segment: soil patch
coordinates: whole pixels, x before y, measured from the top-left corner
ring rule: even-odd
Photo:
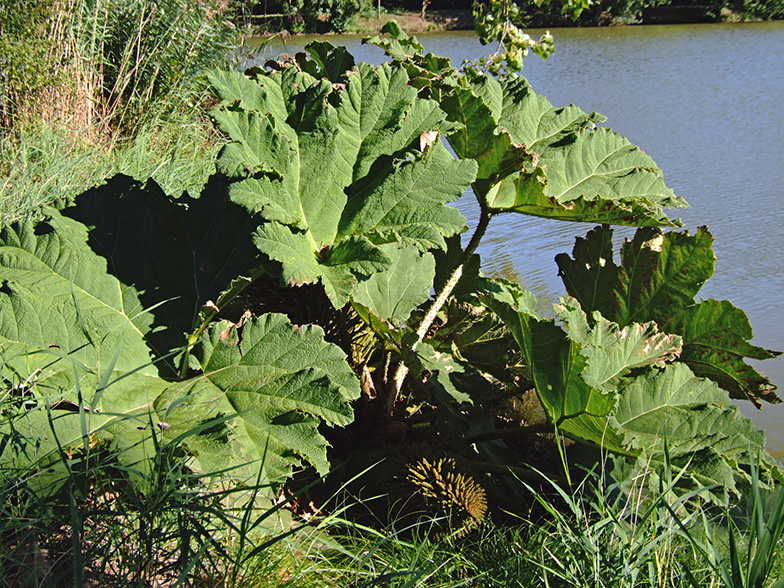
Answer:
[[[396,20],[403,30],[408,34],[417,34],[425,32],[455,30],[473,30],[473,17],[471,11],[465,10],[428,10],[426,14],[426,18],[422,19],[420,12],[409,12],[382,14],[380,18],[376,17],[370,18],[358,17],[348,32],[371,33],[377,33],[385,23],[391,20]]]

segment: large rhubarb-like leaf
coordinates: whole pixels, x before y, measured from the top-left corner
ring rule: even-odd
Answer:
[[[309,60],[304,53],[297,53],[296,59],[301,68],[315,77],[323,77],[335,83],[344,82],[348,71],[352,70],[355,64],[353,56],[343,47],[336,47],[330,43],[314,41],[308,45]]]
[[[320,281],[336,308],[342,307],[354,291],[361,278],[366,278],[374,273],[383,271],[392,265],[392,261],[383,250],[362,236],[352,236],[331,247],[325,248],[318,255],[313,251],[312,242],[307,233],[292,230],[284,225],[276,223],[270,223],[261,227],[254,235],[254,244],[272,259],[281,262],[282,272],[289,285],[298,285]]]
[[[446,249],[445,237],[459,233],[465,227],[465,219],[455,208],[444,206],[448,202],[456,200],[467,188],[475,173],[475,162],[454,160],[440,142],[427,147],[425,153],[409,160],[397,161],[380,159],[369,171],[371,177],[356,184],[340,224],[340,237],[356,234],[368,235],[376,241],[386,241],[396,238],[424,249],[433,248]]]
[[[659,333],[654,323],[629,325],[622,328],[596,313],[591,324],[574,299],[563,299],[555,311],[565,321],[566,333],[552,322],[539,319],[529,309],[513,307],[498,296],[486,295],[484,301],[509,327],[524,356],[541,402],[549,419],[566,435],[632,460],[635,465],[623,473],[624,478],[664,467],[666,443],[674,470],[684,469],[680,486],[705,488],[718,484],[722,490],[710,492],[709,499],[725,505],[730,496],[738,494],[737,482],[746,476],[738,466],[761,455],[768,476],[782,479],[778,464],[765,451],[763,434],[733,406],[727,394],[709,380],[696,377],[684,363],[669,364],[680,351],[681,337]]]
[[[520,353],[516,349],[509,331],[495,314],[487,311],[484,307],[466,302],[462,303],[452,300],[444,306],[443,321],[428,341],[437,351],[453,354],[456,358],[469,362],[475,368],[492,375],[500,381],[513,381],[516,375],[513,369],[520,363]]]
[[[652,159],[626,140],[608,129],[582,130],[574,139],[549,146],[540,153],[538,167],[531,173],[507,180],[513,187],[514,200],[509,199],[510,191],[501,186],[489,204],[500,211],[513,211],[555,219],[641,226],[679,225],[667,217],[662,208],[676,208],[686,206],[665,184]]]
[[[652,159],[625,139],[607,129],[597,129],[594,124],[605,119],[597,113],[586,113],[574,106],[555,108],[543,97],[535,94],[525,79],[513,76],[500,84],[480,78],[472,83],[452,85],[440,100],[442,106],[461,127],[449,135],[449,140],[458,155],[476,160],[478,164],[477,179],[473,186],[477,196],[490,212],[516,212],[564,220],[601,222],[615,224],[656,226],[677,224],[666,217],[663,208],[683,208],[687,204],[667,187]]]
[[[359,384],[338,347],[323,341],[323,333],[319,327],[294,327],[284,315],[266,314],[240,325],[223,321],[212,326],[201,338],[194,353],[203,371],[201,376],[169,387],[155,403],[159,417],[168,424],[167,435],[174,438],[200,425],[201,431],[185,438],[185,444],[196,459],[196,466],[208,473],[227,472],[232,478],[253,480],[259,472],[263,481],[278,481],[289,474],[293,465],[307,461],[324,474],[328,468],[326,454],[327,442],[317,430],[320,423],[343,426],[352,421],[353,412],[349,402],[359,396]]]
[[[492,403],[485,401],[496,389],[473,365],[457,359],[448,354],[436,351],[428,343],[421,343],[416,350],[416,357],[407,359],[417,377],[428,377],[428,383],[432,388],[437,414],[432,426],[446,439],[461,440],[468,436],[490,432],[494,429],[494,423]]]
[[[617,309],[610,319],[622,324],[646,320],[671,313],[672,309],[693,304],[693,299],[704,283],[713,273],[715,258],[712,249],[713,238],[705,228],[700,228],[695,236],[691,236],[686,232],[671,232],[666,234],[656,229],[637,230],[633,239],[624,243],[621,254],[622,261],[618,284],[615,289]]]
[[[153,323],[152,316],[145,312],[136,288],[122,283],[107,272],[106,261],[90,249],[86,227],[49,209],[47,220],[35,226],[29,223],[3,229],[0,235],[0,343],[3,379],[14,393],[7,397],[8,410],[20,409],[16,416],[9,415],[0,428],[0,436],[10,443],[0,459],[4,467],[25,468],[34,464],[42,471],[31,483],[53,492],[67,474],[62,463],[62,451],[109,439],[114,443],[124,464],[131,466],[143,461],[152,402],[165,385],[152,363],[145,339]]]
[[[778,464],[764,451],[765,437],[731,402],[727,394],[709,380],[696,377],[685,364],[673,364],[662,370],[652,370],[632,380],[621,393],[617,408],[612,416],[613,426],[623,434],[624,445],[638,451],[637,467],[646,472],[651,465],[663,464],[665,443],[669,452],[671,465],[683,469],[684,478],[695,488],[712,488],[712,499],[724,505],[732,494],[738,496],[737,482],[745,477],[737,465],[750,463],[759,457],[768,475],[780,480],[782,476]]]
[[[597,227],[577,241],[571,257],[563,253],[555,257],[568,292],[579,300],[584,309],[600,312],[602,316],[621,325],[628,325],[634,322],[655,321],[660,329],[683,337],[683,352],[678,360],[688,364],[695,374],[712,379],[736,398],[746,398],[757,404],[761,401],[778,402],[773,383],[745,362],[744,358],[765,359],[778,356],[779,352],[764,349],[748,343],[753,333],[745,313],[726,301],[707,300],[697,304],[694,299],[704,283],[713,273],[715,259],[712,248],[713,237],[703,227],[692,237],[686,232],[663,233],[656,229],[641,229],[621,248],[621,263],[618,267],[613,260],[612,231],[607,227]]]
[[[781,353],[752,345],[748,342],[753,336],[752,328],[745,313],[727,301],[705,300],[699,304],[685,307],[664,324],[672,331],[682,333],[687,344],[681,358],[698,375],[715,381],[735,398],[746,398],[758,405],[760,400],[777,403],[782,401],[775,393],[775,387],[767,378],[745,362],[745,358],[760,360],[777,357]]]
[[[279,72],[253,71],[256,79],[214,76],[213,81],[223,102],[214,115],[231,140],[218,161],[223,170],[240,179],[231,189],[231,199],[268,221],[256,232],[255,243],[261,251],[282,264],[284,280],[297,284],[321,281],[335,306],[341,307],[356,294],[367,307],[386,308],[397,319],[408,316],[416,304],[428,296],[433,283],[400,273],[415,251],[445,247],[445,238],[461,231],[466,222],[457,210],[444,205],[460,196],[475,177],[476,163],[455,160],[435,137],[454,128],[435,101],[419,99],[403,68],[386,64],[376,68],[363,63],[338,77],[335,66],[349,63],[319,43],[314,62],[298,56],[298,64]],[[400,285],[389,282],[392,276],[418,288],[410,303],[391,305],[386,302]],[[385,247],[390,242],[399,242],[400,247]],[[374,275],[374,282],[359,288]],[[378,300],[368,301],[368,295],[378,296]]]
[[[141,373],[158,374],[151,364],[151,354],[143,338],[152,328],[152,316],[144,310],[137,290],[107,273],[107,261],[97,255],[87,246],[88,232],[84,225],[62,216],[56,210],[48,210],[49,219],[35,226],[29,223],[3,229],[0,236],[0,336],[7,340],[17,342],[32,350],[51,349],[97,373],[121,350],[113,366],[115,371],[126,372],[140,369]]]
[[[483,195],[494,185],[511,174],[519,173],[523,165],[533,159],[533,154],[527,150],[523,144],[513,144],[512,138],[509,132],[499,126],[498,120],[501,113],[502,87],[495,79],[488,76],[482,78],[471,87],[455,86],[445,93],[440,102],[450,119],[461,124],[457,130],[449,135],[449,142],[459,157],[477,160],[478,168],[475,190]]]
[[[549,419],[570,436],[585,442],[603,446],[622,453],[627,451],[617,434],[608,424],[607,415],[613,410],[623,378],[632,371],[654,365],[661,365],[677,356],[681,348],[680,337],[659,333],[655,324],[633,325],[621,328],[597,315],[592,326],[575,299],[563,299],[556,309],[557,314],[565,321],[566,332],[552,321],[540,319],[533,313],[532,308],[514,307],[497,295],[484,295],[483,299],[486,305],[498,315],[510,330],[524,357],[541,403]]]
[[[574,260],[564,253],[556,255],[555,259],[559,269],[559,275],[564,281],[568,294],[577,300],[586,312],[597,311],[610,320],[618,322],[614,297],[614,291],[618,277],[618,268],[613,260],[612,231],[602,227],[598,227],[588,232],[585,237],[577,237],[573,251]]]
[[[594,389],[610,392],[616,389],[621,378],[631,370],[651,365],[663,367],[665,363],[676,359],[682,350],[682,339],[678,336],[659,332],[656,324],[652,322],[642,324],[634,323],[623,328],[601,316],[598,312],[594,314],[591,327],[584,312],[574,298],[562,298],[555,310],[557,315],[565,321],[569,338],[582,346],[581,353],[588,361],[581,375],[585,382]]]
[[[77,197],[73,206],[62,213],[90,227],[88,244],[97,254],[107,259],[108,271],[124,284],[132,284],[139,293],[140,300],[155,320],[144,335],[159,357],[185,344],[184,334],[194,330],[201,307],[209,301],[217,302],[222,291],[238,276],[248,276],[259,255],[250,236],[258,224],[239,206],[227,200],[227,180],[217,176],[212,177],[198,199],[187,195],[174,199],[164,194],[153,180],[143,184],[125,176],[116,176],[103,185]]]
[[[525,300],[512,292],[500,296],[491,294],[482,296],[483,303],[499,316],[511,332],[523,356],[541,403],[549,420],[571,437],[589,443],[600,445],[613,435],[613,431],[607,426],[606,415],[613,409],[615,402],[614,390],[606,391],[600,386],[594,389],[582,376],[588,361],[585,355],[581,354],[581,344],[569,338],[566,332],[552,321],[538,318],[532,307],[518,304],[516,308],[503,299],[510,295],[518,300]],[[620,440],[616,439],[615,445],[620,445]]]
[[[607,119],[597,112],[587,113],[573,105],[556,109],[545,97],[535,93],[526,79],[521,77],[511,77],[503,85],[503,94],[502,111],[499,116],[499,122],[511,133],[515,140],[525,145],[534,152],[542,153],[549,147],[571,140],[583,130],[593,128],[596,124]]]

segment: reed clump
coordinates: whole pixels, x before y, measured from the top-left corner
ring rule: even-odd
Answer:
[[[203,71],[226,63],[234,42],[234,30],[222,11],[207,3],[182,0],[56,0],[50,3],[42,0],[10,0],[0,20],[1,52],[0,115],[5,130],[24,123],[43,122],[69,128],[90,129],[97,135],[131,134],[150,118],[198,100],[205,87]]]
[[[7,0],[0,12],[0,224],[35,216],[42,205],[65,200],[118,172],[141,178],[154,177],[169,194],[178,195],[187,190],[198,192],[214,169],[214,158],[223,143],[205,112],[211,98],[204,73],[214,67],[226,66],[237,52],[235,31],[223,8],[207,1],[164,0]]]

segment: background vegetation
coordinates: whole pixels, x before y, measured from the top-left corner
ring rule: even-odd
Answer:
[[[244,26],[253,26],[269,32],[284,30],[295,33],[344,32],[353,28],[357,17],[370,18],[380,13],[412,12],[426,17],[455,11],[468,13],[493,4],[504,4],[512,7],[507,10],[515,25],[533,27],[580,26],[639,23],[653,23],[714,22],[722,20],[784,19],[784,3],[780,0],[601,0],[594,2],[555,2],[535,0],[522,0],[515,2],[492,0],[477,2],[469,0],[431,0],[424,3],[420,0],[334,0],[322,0],[318,2],[303,2],[299,0],[246,0],[235,4],[235,11]],[[580,6],[586,9],[581,12],[574,9]]]

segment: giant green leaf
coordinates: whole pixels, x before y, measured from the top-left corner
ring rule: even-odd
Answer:
[[[314,41],[307,45],[309,56],[299,52],[295,57],[300,67],[315,77],[323,77],[334,83],[343,82],[348,72],[354,68],[354,57],[343,47],[337,47],[327,42]]]
[[[683,469],[682,487],[723,486],[708,497],[725,505],[730,495],[737,494],[737,482],[746,476],[740,467],[761,452],[768,475],[781,478],[777,463],[764,452],[764,435],[732,405],[726,393],[709,380],[696,377],[684,363],[668,364],[680,350],[680,337],[659,333],[654,323],[629,325],[622,328],[596,313],[591,324],[574,299],[563,299],[556,311],[565,322],[566,333],[551,321],[541,320],[524,308],[514,309],[498,296],[484,297],[485,302],[509,327],[526,360],[540,400],[549,419],[566,435],[636,461],[629,476],[665,466],[665,442],[671,457],[670,465],[677,471]]]
[[[455,160],[438,141],[432,144],[419,141],[425,133],[428,139],[455,128],[435,102],[419,99],[403,68],[386,64],[376,68],[363,63],[338,76],[338,66],[351,64],[321,43],[313,47],[312,61],[298,56],[298,64],[279,72],[253,71],[256,80],[214,76],[223,103],[215,112],[216,119],[233,140],[222,151],[219,162],[222,169],[238,179],[231,188],[231,199],[268,221],[255,233],[254,242],[263,253],[281,263],[283,280],[293,284],[322,282],[335,307],[341,307],[356,294],[367,307],[386,308],[399,320],[405,307],[414,308],[411,303],[393,307],[386,303],[398,285],[388,281],[391,275],[418,289],[409,299],[421,301],[428,296],[433,282],[401,274],[405,259],[413,259],[414,251],[445,247],[445,237],[461,232],[466,222],[456,209],[444,205],[460,196],[475,177],[476,163]],[[255,107],[269,103],[266,113]],[[373,284],[361,285],[373,276]],[[395,241],[400,247],[385,247]],[[378,300],[367,300],[371,292]],[[268,89],[276,84],[280,91]]]
[[[386,241],[394,237],[400,238],[404,243],[411,243],[423,248],[446,248],[444,237],[459,233],[465,225],[464,217],[453,207],[443,206],[448,202],[455,200],[461,195],[475,175],[476,165],[468,161],[455,161],[441,143],[435,143],[420,157],[395,163],[389,160],[388,165],[372,167],[371,173],[376,174],[370,181],[361,184],[353,191],[340,225],[340,235],[366,234],[377,240]]]
[[[502,90],[500,84],[492,78],[487,77],[472,87],[455,86],[448,91],[440,101],[440,105],[447,113],[450,120],[460,123],[460,127],[449,135],[449,143],[459,157],[477,160],[478,165],[477,178],[477,188],[483,194],[493,185],[513,173],[518,173],[524,164],[534,157],[522,144],[514,145],[510,133],[499,126],[498,120]]]
[[[440,353],[427,343],[421,343],[416,350],[418,360],[421,364],[421,368],[436,373],[431,382],[435,385],[438,394],[448,398],[452,402],[473,404],[474,401],[471,392],[476,392],[477,387],[475,382],[470,386],[461,385],[461,377],[466,380],[470,380],[469,375],[476,376],[481,379],[477,372],[463,362],[457,361],[449,354]]]
[[[537,318],[530,308],[514,307],[497,295],[485,295],[483,299],[486,305],[499,316],[510,330],[523,355],[541,403],[549,419],[568,435],[582,441],[606,447],[621,453],[628,451],[613,428],[609,426],[607,416],[613,409],[624,377],[634,370],[660,365],[675,358],[681,349],[680,337],[660,333],[654,324],[632,325],[622,328],[597,314],[591,324],[575,299],[562,299],[555,311],[565,323],[565,331],[553,322]]]
[[[554,108],[544,97],[536,95],[524,78],[512,78],[504,84],[504,107],[498,123],[510,132],[514,142],[523,145],[536,156],[537,167],[508,180],[509,186],[501,186],[488,203],[492,209],[510,210],[551,218],[636,225],[651,224],[671,224],[661,209],[685,206],[685,202],[674,195],[664,183],[658,169],[650,158],[626,140],[606,129],[596,129],[594,124],[605,119],[596,113],[588,114],[576,107]]]
[[[682,349],[682,339],[678,336],[659,332],[656,324],[652,322],[642,324],[634,323],[623,328],[595,312],[590,326],[584,312],[575,299],[566,297],[561,299],[555,310],[557,315],[565,321],[569,338],[581,345],[581,353],[588,361],[581,375],[585,382],[594,389],[611,392],[617,388],[620,379],[632,370],[652,365],[662,367],[679,356]]]
[[[667,187],[651,158],[623,138],[607,129],[586,129],[567,139],[545,147],[538,155],[537,167],[506,179],[487,195],[486,202],[491,210],[499,212],[516,212],[562,220],[597,222],[638,226],[678,225],[666,216],[662,208],[681,208],[686,204]]]
[[[633,239],[624,243],[621,254],[622,263],[617,286],[615,290],[617,310],[610,319],[622,324],[653,319],[671,313],[674,308],[687,306],[693,303],[694,297],[707,279],[713,274],[715,258],[712,249],[713,237],[704,227],[697,230],[697,235],[691,236],[686,232],[670,232],[666,234],[656,229],[643,229],[636,232]]]
[[[577,107],[555,108],[544,98],[533,93],[526,81],[521,78],[512,78],[504,84],[504,107],[497,125],[510,133],[513,144],[525,147],[534,166],[521,166],[519,174],[511,175],[506,171],[498,177],[504,180],[482,194],[490,210],[516,212],[564,220],[605,222],[615,224],[644,225],[672,224],[661,209],[683,207],[686,203],[665,186],[658,169],[650,158],[626,140],[606,129],[594,129],[594,123],[605,119],[596,113],[586,114]]]
[[[493,404],[487,400],[498,389],[470,363],[454,358],[449,354],[436,351],[428,343],[422,343],[417,348],[415,358],[407,358],[407,364],[412,366],[412,370],[418,378],[426,379],[435,400],[436,417],[432,425],[441,437],[459,442],[469,436],[490,432],[494,429]]]
[[[297,185],[299,174],[295,138],[290,137],[277,126],[271,114],[264,115],[252,112],[216,111],[215,117],[225,131],[236,139],[223,148],[218,165],[229,175],[249,174],[248,178],[231,187],[230,195],[234,202],[254,212],[261,212],[265,218],[297,226],[304,224],[304,212],[297,198]]]
[[[660,171],[651,158],[627,140],[607,129],[597,129],[595,124],[606,120],[601,114],[585,112],[573,105],[556,109],[545,97],[535,94],[526,79],[510,75],[500,83],[485,75],[459,73],[447,60],[425,55],[421,45],[393,25],[384,29],[393,39],[372,38],[368,41],[379,45],[398,62],[406,67],[421,95],[436,98],[451,120],[461,124],[447,137],[459,157],[474,159],[478,164],[478,174],[473,189],[482,206],[490,213],[516,212],[556,219],[642,226],[679,225],[666,216],[664,208],[683,208],[687,203],[664,184]]]
[[[699,304],[686,307],[673,314],[666,322],[666,326],[674,332],[682,333],[686,344],[681,360],[688,364],[697,375],[709,378],[717,383],[735,398],[746,398],[759,406],[760,399],[776,404],[782,400],[775,394],[775,387],[770,380],[744,361],[745,357],[761,361],[779,356],[780,352],[765,349],[748,343],[753,335],[750,323],[744,312],[727,301],[705,300]]]
[[[284,315],[266,314],[240,325],[224,321],[211,326],[200,340],[194,352],[203,370],[202,376],[169,387],[156,402],[157,413],[167,425],[167,436],[178,437],[201,425],[200,429],[186,436],[184,441],[202,471],[215,473],[228,470],[230,476],[240,479],[252,479],[260,471],[263,481],[277,480],[289,474],[293,465],[306,461],[325,474],[328,467],[326,455],[327,442],[317,430],[321,422],[342,426],[352,421],[353,414],[349,401],[359,396],[359,385],[339,348],[323,341],[323,332],[318,327],[294,327]]]
[[[477,160],[479,168],[473,191],[489,212],[517,212],[554,219],[634,225],[673,225],[662,209],[683,207],[687,204],[667,187],[652,159],[625,139],[607,129],[597,129],[594,124],[605,119],[597,113],[586,113],[574,106],[555,108],[543,97],[535,94],[526,80],[519,77],[511,77],[500,84],[479,78],[473,82],[447,83],[439,103],[451,119],[462,125],[448,137],[458,156]]]
[[[736,398],[746,398],[757,404],[762,400],[778,402],[774,387],[767,378],[745,362],[745,358],[761,360],[778,356],[779,352],[764,349],[750,344],[753,333],[745,313],[727,301],[708,300],[697,304],[694,299],[704,283],[713,273],[715,259],[712,249],[713,238],[707,229],[701,227],[693,237],[686,232],[664,233],[657,229],[642,228],[621,248],[621,263],[618,267],[613,260],[612,231],[607,227],[596,227],[584,238],[578,238],[571,258],[563,253],[555,257],[568,292],[577,298],[586,310],[597,311],[610,320],[625,326],[634,322],[655,321],[663,331],[683,336],[683,351],[679,360],[688,364],[697,375],[710,378]]]
[[[346,87],[343,100],[338,111],[342,131],[348,140],[353,141],[357,147],[354,169],[354,179],[359,180],[367,175],[370,169],[380,158],[404,152],[413,145],[421,147],[420,138],[423,133],[434,131],[447,132],[455,126],[446,121],[445,114],[436,101],[417,99],[416,90],[409,85],[410,79],[403,68],[385,65],[375,68],[363,63],[354,71],[348,72],[349,83]]]
[[[646,228],[637,231],[633,239],[625,242],[621,250],[621,266],[615,266],[612,249],[612,230],[606,226],[594,228],[584,239],[578,240],[573,251],[574,260],[564,253],[556,256],[559,272],[570,294],[578,299],[586,310],[598,310],[607,318],[622,325],[656,319],[670,313],[675,309],[693,304],[694,297],[713,272],[715,258],[712,249],[713,238],[706,228],[699,229],[696,235],[691,236],[686,232],[674,232],[664,233],[658,229]]]
[[[270,113],[279,118],[285,119],[287,115],[287,106],[280,85],[264,75],[256,75],[253,70],[249,70],[250,76],[235,70],[213,70],[207,73],[211,87],[220,99],[223,106],[237,108],[243,111],[254,112],[265,114]]]
[[[108,273],[106,260],[94,253],[87,244],[88,232],[85,226],[50,209],[47,220],[35,226],[31,223],[3,228],[0,237],[0,337],[23,345],[30,350],[54,349],[67,358],[97,373],[121,350],[113,366],[114,371],[125,372],[139,369],[146,374],[158,374],[150,364],[151,356],[144,339],[153,324],[152,316],[144,310],[136,289],[119,281]]]
[[[423,55],[424,48],[415,37],[408,36],[399,25],[395,19],[388,21],[381,27],[380,32],[389,36],[386,37],[376,36],[367,39],[363,39],[363,43],[369,43],[380,46],[389,55],[398,59],[403,59],[408,56]]]
[[[9,416],[0,427],[0,436],[11,443],[2,457],[3,466],[18,468],[36,467],[41,471],[30,483],[52,492],[67,475],[60,451],[82,448],[103,438],[113,443],[124,465],[142,469],[148,442],[152,401],[165,386],[151,362],[151,354],[145,340],[153,325],[153,316],[144,310],[138,290],[107,273],[107,261],[90,249],[87,227],[52,210],[47,210],[47,219],[34,226],[30,223],[4,228],[0,236],[0,349],[4,382],[12,388],[6,409],[13,410],[16,394],[23,396],[18,416]]]
[[[159,357],[185,344],[185,334],[194,331],[200,310],[208,301],[217,302],[222,291],[238,276],[249,276],[259,256],[250,236],[258,224],[239,206],[227,200],[227,181],[216,176],[210,179],[199,198],[184,195],[176,200],[164,194],[152,179],[144,184],[119,174],[103,185],[79,195],[72,206],[62,213],[90,227],[88,244],[95,253],[105,258],[109,272],[124,284],[134,285],[141,302],[154,320],[144,335]]]
[[[613,436],[613,430],[608,427],[606,416],[613,408],[615,403],[614,390],[606,391],[600,386],[594,388],[582,377],[588,360],[581,352],[581,343],[569,338],[566,332],[552,321],[538,318],[533,311],[533,307],[514,307],[497,295],[484,295],[482,299],[485,305],[498,315],[511,332],[523,356],[540,401],[549,420],[571,437],[589,443],[601,445]],[[614,446],[620,446],[619,440],[615,439]]]
[[[372,43],[383,49],[388,56],[392,57],[395,64],[402,66],[410,77],[410,85],[419,91],[420,96],[436,99],[463,74],[451,65],[451,59],[424,52],[424,48],[415,37],[409,37],[394,20],[386,22],[381,28],[380,32],[387,34],[387,37],[376,36],[369,38],[363,39],[363,43]]]
[[[516,142],[526,145],[532,152],[543,153],[548,147],[562,143],[574,138],[580,131],[594,127],[597,122],[603,122],[607,118],[595,112],[587,113],[573,105],[556,109],[545,97],[535,93],[526,79],[521,77],[510,77],[503,84],[502,110],[499,116],[499,124],[509,131]]]
[[[0,348],[2,376],[9,386],[0,438],[8,449],[2,456],[3,467],[39,470],[30,483],[52,492],[68,474],[68,466],[87,455],[96,443],[109,443],[137,483],[142,483],[157,446],[151,440],[163,430],[173,443],[184,443],[195,456],[196,463],[212,474],[243,477],[265,463],[264,479],[277,479],[302,459],[326,470],[326,441],[317,434],[319,424],[347,425],[353,417],[350,402],[359,395],[359,385],[340,348],[325,342],[320,328],[292,326],[283,315],[267,315],[235,324],[224,321],[207,329],[198,340],[191,369],[201,369],[203,374],[172,385],[159,377],[145,339],[153,329],[191,327],[200,302],[212,294],[219,297],[256,255],[250,239],[253,223],[237,206],[225,203],[225,189],[203,195],[203,201],[186,197],[174,202],[149,185],[145,188],[124,178],[116,178],[112,184],[117,193],[105,189],[83,196],[69,213],[96,225],[90,228],[51,209],[46,222],[3,229],[0,245]],[[153,300],[172,295],[177,314],[145,312],[141,301],[147,294]],[[135,223],[129,228],[116,224],[124,215]],[[171,254],[171,259],[155,259],[155,254]]]
[[[731,402],[727,394],[709,380],[696,377],[685,364],[673,364],[661,370],[652,370],[632,380],[621,393],[617,408],[612,415],[613,426],[623,434],[624,444],[640,453],[637,464],[648,469],[652,460],[663,463],[666,442],[672,462],[684,468],[684,476],[696,487],[704,488],[716,484],[720,486],[713,498],[724,504],[729,496],[738,493],[736,482],[745,478],[738,465],[751,463],[759,454],[767,471],[775,477],[781,479],[779,465],[764,451],[765,437]]]
[[[259,228],[254,235],[254,244],[272,259],[281,262],[284,279],[291,285],[298,285],[320,281],[336,308],[342,307],[348,300],[358,283],[359,279],[388,268],[392,262],[383,250],[362,236],[353,236],[321,251],[314,251],[307,234],[276,223],[269,223]]]

